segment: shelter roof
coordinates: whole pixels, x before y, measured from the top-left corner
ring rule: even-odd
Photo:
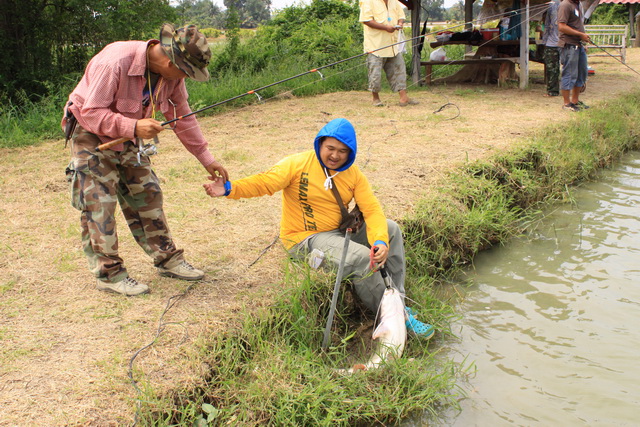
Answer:
[[[640,4],[640,0],[600,0],[600,4]]]

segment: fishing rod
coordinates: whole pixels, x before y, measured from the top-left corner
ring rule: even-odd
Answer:
[[[589,38],[589,43],[593,44],[593,45],[601,50],[622,64],[638,75],[640,75],[640,72],[639,72],[624,62],[620,59],[613,55],[602,47],[598,45]]]
[[[258,92],[263,90],[286,82],[315,72],[319,74],[321,79],[324,79],[324,75],[319,71],[326,68],[334,66],[363,56],[380,50],[425,36],[421,36],[395,43],[370,51],[356,55],[322,66],[309,70],[287,78],[277,81],[218,102],[181,116],[179,116],[161,123],[160,125],[164,127],[183,119],[238,99],[248,95],[256,95],[260,101],[264,98]],[[130,140],[132,138],[124,137],[99,145],[95,151],[101,151]]]
[[[312,73],[318,73],[323,80],[325,76],[319,71],[357,58],[391,47],[406,43],[417,39],[424,38],[437,32],[444,31],[475,23],[478,20],[472,20],[464,23],[454,25],[447,28],[407,39],[379,48],[336,61],[295,75],[246,92],[188,113],[163,122],[160,125],[164,127],[168,126],[178,121],[249,95],[256,95],[260,101],[263,99],[258,92],[266,89]],[[96,151],[102,151],[132,139],[127,137],[123,137],[112,141],[101,144],[96,148]],[[504,15],[502,13],[482,18],[483,21],[490,21]],[[510,12],[515,15],[522,14],[519,12],[527,8],[523,8]],[[152,149],[149,154],[153,154]]]

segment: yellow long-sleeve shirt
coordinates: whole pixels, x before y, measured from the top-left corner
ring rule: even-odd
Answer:
[[[326,177],[313,149],[289,156],[283,159],[267,171],[232,182],[232,189],[228,196],[233,199],[248,198],[275,194],[278,190],[283,190],[280,237],[287,250],[313,234],[338,229],[341,218],[341,211],[331,189],[325,190],[324,185]],[[333,182],[337,187],[344,202],[348,204],[354,198],[365,218],[368,242],[372,245],[377,241],[389,242],[386,219],[379,202],[375,196],[367,179],[355,164],[333,178]]]

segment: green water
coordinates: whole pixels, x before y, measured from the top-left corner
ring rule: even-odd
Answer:
[[[473,285],[459,288],[466,296],[459,309],[465,316],[453,328],[460,338],[447,344],[449,356],[475,364],[476,372],[459,385],[469,394],[461,401],[462,411],[446,413],[434,424],[455,426],[640,426],[640,153],[634,151],[609,170],[603,171],[596,181],[574,190],[575,204],[555,205],[543,221],[526,236],[479,255],[467,276]]]

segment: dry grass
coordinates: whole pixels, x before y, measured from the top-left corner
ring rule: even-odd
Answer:
[[[137,394],[126,376],[130,356],[153,338],[168,298],[186,289],[186,283],[157,276],[151,262],[135,244],[119,215],[120,251],[132,276],[151,285],[152,293],[146,297],[126,298],[96,291],[80,245],[78,213],[71,207],[63,171],[69,159],[61,141],[50,141],[34,147],[0,151],[0,352],[0,425],[114,425],[132,422]],[[395,95],[383,94],[388,107],[371,108],[369,94],[362,92],[340,93],[302,99],[291,97],[200,120],[213,152],[236,178],[264,170],[287,154],[309,149],[316,132],[331,118],[346,117],[354,123],[359,135],[358,163],[368,175],[389,217],[398,218],[410,212],[415,202],[433,188],[450,168],[514,146],[541,127],[573,116],[561,110],[561,98],[542,98],[543,86],[535,83],[529,91],[491,86],[436,87],[409,91],[421,105],[400,109]],[[160,154],[153,159],[156,171],[163,183],[167,216],[178,246],[186,249],[187,260],[207,271],[206,280],[199,283],[163,319],[180,325],[168,325],[158,342],[135,360],[135,375],[158,391],[196,386],[206,368],[197,357],[200,345],[211,335],[229,326],[243,308],[266,304],[280,279],[283,251],[277,246],[249,268],[278,233],[280,195],[239,202],[207,198],[200,185],[206,181],[204,171],[169,132],[161,136]],[[610,58],[591,62],[596,72],[583,99],[594,106],[637,85],[640,76]],[[640,70],[640,50],[630,49],[627,63]],[[431,113],[448,101],[460,107],[460,117],[454,107],[435,115]],[[534,75],[540,75],[539,66],[534,65]]]

